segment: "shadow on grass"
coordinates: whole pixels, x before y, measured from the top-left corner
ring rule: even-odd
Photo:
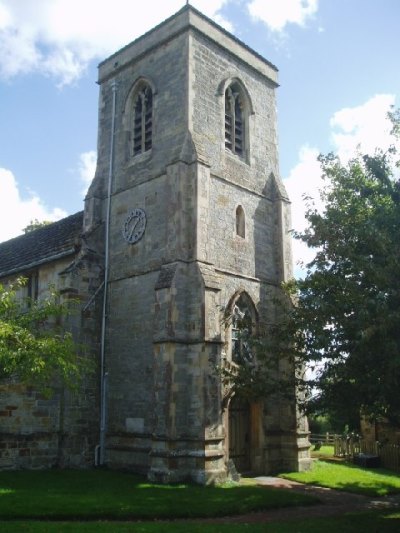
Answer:
[[[337,461],[337,458],[333,457],[325,457],[322,459],[321,457],[319,460],[324,462],[337,464],[342,464],[349,468],[361,470],[368,472],[375,472],[375,473],[396,479],[400,479],[400,472],[398,473],[381,467],[375,468],[377,467],[363,467],[354,463],[350,460],[344,459],[341,461]]]
[[[145,479],[131,474],[105,470],[74,471],[70,470],[39,471],[0,472],[0,519],[14,520],[19,519],[85,520],[102,519],[157,519],[211,517],[239,514],[268,509],[312,504],[319,501],[314,497],[280,489],[230,484],[213,487],[204,487],[196,485],[158,485],[148,483]]]
[[[282,474],[282,477],[293,480],[322,487],[326,487],[348,492],[372,496],[383,496],[400,493],[400,476],[393,472],[382,468],[364,468],[349,462],[338,462],[333,459],[325,458],[321,458],[314,462],[313,468],[310,472],[298,473]]]
[[[0,522],[0,530],[9,533],[18,533],[22,531],[29,533],[65,533],[69,532],[102,533],[110,532],[127,533],[228,533],[287,533],[335,533],[339,531],[347,533],[365,531],[384,533],[398,533],[400,523],[400,514],[389,510],[382,510],[372,512],[332,516],[324,518],[296,519],[295,524],[292,520],[285,521],[262,523],[205,523],[200,521],[196,522],[139,522],[135,523],[121,522],[47,522],[40,521],[36,522],[29,521]]]

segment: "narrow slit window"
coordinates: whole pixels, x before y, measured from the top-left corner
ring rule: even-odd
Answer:
[[[239,205],[236,210],[236,235],[245,238],[245,214],[243,208]]]
[[[32,303],[38,300],[39,294],[39,275],[38,271],[33,271],[27,275],[26,293],[27,299],[27,304],[29,308],[32,304]]]
[[[232,84],[225,90],[225,147],[232,152],[242,157],[244,155],[245,137],[244,111],[243,100],[238,84]]]
[[[134,114],[133,121],[133,154],[134,156],[152,149],[153,104],[152,91],[150,87],[147,85],[138,92],[135,100],[133,114]]]

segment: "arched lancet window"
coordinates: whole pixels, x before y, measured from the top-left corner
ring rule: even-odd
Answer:
[[[254,307],[250,299],[246,293],[242,293],[238,299],[234,302],[232,313],[231,340],[231,359],[234,363],[239,364],[249,363],[253,360],[253,356],[251,344],[251,337],[254,331],[255,321],[255,314]]]
[[[236,235],[245,238],[245,214],[243,209],[241,205],[239,205],[236,210]]]
[[[245,150],[245,116],[244,101],[241,88],[238,83],[233,83],[225,90],[225,147],[234,153],[240,156],[244,156]]]
[[[134,156],[152,149],[153,112],[153,95],[151,87],[147,84],[143,83],[140,88],[136,93],[133,104],[133,129],[132,133],[133,139],[132,148],[132,152]]]

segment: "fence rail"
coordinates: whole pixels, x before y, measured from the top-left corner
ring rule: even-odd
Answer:
[[[335,439],[337,436],[328,432],[327,433],[321,434],[311,433],[309,439],[312,444],[315,444],[320,442],[325,445],[332,445],[333,447]]]
[[[363,439],[355,437],[345,437],[335,436],[334,443],[334,456],[340,457],[353,458],[361,454],[376,456],[380,458],[381,466],[396,471],[400,471],[400,445],[387,443],[383,444],[376,442],[368,442]]]

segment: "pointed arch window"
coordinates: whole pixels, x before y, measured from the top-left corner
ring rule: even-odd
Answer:
[[[239,205],[236,210],[236,235],[245,238],[245,214],[242,206],[240,205]]]
[[[234,304],[232,314],[231,339],[231,361],[237,364],[242,364],[249,363],[253,360],[253,356],[251,342],[251,338],[254,328],[254,313],[252,303],[247,295],[244,292],[236,301]]]
[[[132,151],[134,156],[149,151],[152,147],[153,119],[153,95],[151,87],[147,84],[143,84],[140,89],[136,94],[133,105],[133,142]]]
[[[245,152],[245,128],[244,101],[241,89],[238,83],[233,83],[225,90],[225,147],[233,153],[243,157]]]

